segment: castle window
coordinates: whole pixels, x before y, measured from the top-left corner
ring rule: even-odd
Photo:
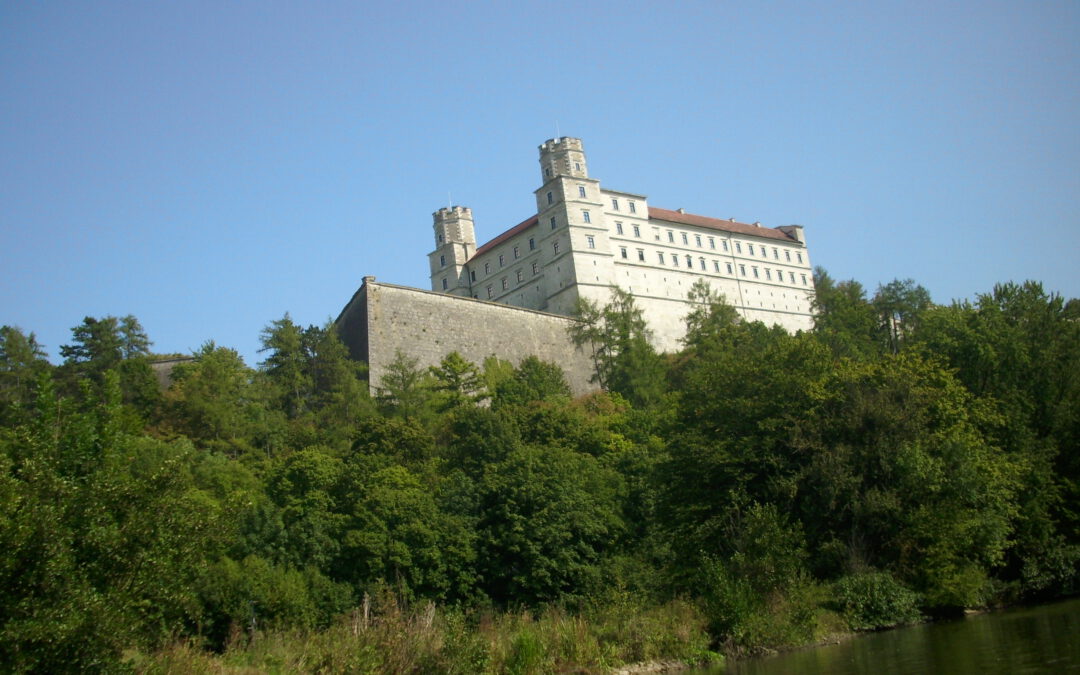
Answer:
[[[529,249],[530,251],[535,250],[536,247],[534,238],[530,238],[528,241],[529,245]]]
[[[623,225],[621,222],[616,222],[616,231],[618,235],[622,235],[624,234]]]
[[[442,244],[444,240],[443,234],[440,233],[437,238],[439,244]]]
[[[490,262],[485,262],[484,265],[484,273],[486,274],[490,274],[491,272],[490,266]]]
[[[674,243],[674,235],[672,231],[668,229],[667,234],[667,238],[670,243]]]
[[[790,283],[794,284],[796,280],[793,272],[789,272],[790,282]]]
[[[475,270],[470,270],[470,280],[472,281],[476,281],[476,274]]]
[[[442,280],[442,288],[443,290],[447,290],[448,286],[448,281],[445,277]]]
[[[773,246],[773,250],[772,248],[774,259],[779,259],[779,253],[777,248]]]
[[[556,254],[560,253],[559,252],[559,245],[558,241],[554,241],[553,244],[553,252]]]
[[[723,240],[722,242],[722,246],[724,251],[727,252],[729,251],[729,245],[727,240]]]
[[[692,269],[693,265],[693,261],[691,256],[686,254],[685,258],[686,262],[687,269],[688,268]]]
[[[586,238],[587,242],[587,246],[590,250],[595,248],[595,239],[592,235],[587,235]]]
[[[766,280],[770,280],[770,282],[772,278],[770,269],[766,268],[764,270]]]
[[[620,247],[620,252],[621,258],[626,259],[628,258],[628,254],[627,249],[626,247]]]
[[[640,227],[636,224],[634,224],[633,227],[634,236],[638,238],[640,238],[641,234],[640,233]]]
[[[759,272],[758,267],[754,266],[753,265],[752,270],[752,271],[754,278],[759,278]]]
[[[639,261],[644,262],[645,262],[645,253],[643,249],[637,249],[638,259]]]
[[[741,244],[740,242],[735,242],[736,252],[740,254],[742,253]]]
[[[804,286],[808,285],[807,282],[807,278],[805,274],[801,274],[803,275],[800,275],[802,279],[802,283]]]
[[[499,254],[498,258],[499,266],[503,267],[505,263],[505,259],[503,254]]]
[[[702,271],[706,271],[706,262],[704,258],[699,258],[699,266]]]
[[[749,255],[753,256],[754,254],[754,249],[753,244],[748,244],[748,247],[747,245]]]
[[[682,242],[685,246],[689,244],[687,235],[684,231],[681,235]]]
[[[532,265],[532,274],[535,275],[539,273],[539,266],[537,262],[533,262]]]
[[[658,252],[658,254],[659,264],[663,265],[665,264],[664,253],[662,252]]]
[[[520,257],[520,255],[519,246],[514,246],[513,249],[513,257],[516,259]]]
[[[509,285],[507,277],[503,277],[501,280],[501,286],[502,290],[508,290]]]
[[[592,222],[591,221],[590,212],[587,210],[583,210],[582,213],[583,217],[583,221],[588,224]]]
[[[783,281],[783,271],[781,270],[776,270],[777,280],[782,283]]]
[[[579,195],[582,199],[586,197],[586,190],[585,186],[583,186],[579,185]]]
[[[516,279],[518,283],[519,283],[523,282],[524,276],[523,270],[519,269],[516,272]]]
[[[785,253],[786,261],[790,262],[791,260],[790,250],[785,250]]]
[[[553,202],[553,193],[552,191],[548,191],[546,195],[548,204],[552,204]]]
[[[745,277],[746,276],[746,272],[745,265],[741,264],[739,265],[740,275]]]
[[[445,255],[440,255],[440,266],[444,268],[446,264],[445,259]]]
[[[618,211],[619,209],[618,200],[614,198],[612,200],[612,206],[613,210]]]
[[[660,232],[658,228],[653,228],[654,232],[654,237],[655,241],[660,241],[661,237],[660,236]]]
[[[714,271],[717,273],[720,273],[720,269],[719,262],[715,260],[713,262]]]
[[[715,244],[715,240],[713,237],[709,237],[708,240],[710,249],[714,249],[716,248]]]
[[[729,262],[730,263],[726,263],[726,269],[728,274],[733,274],[733,268],[731,263]]]
[[[550,178],[552,176],[552,172],[550,167],[549,167],[545,169],[545,175]]]
[[[550,222],[550,227],[553,231],[557,226],[557,222],[555,217],[551,217]]]
[[[796,253],[798,259],[798,263],[803,263],[803,259],[801,253],[796,252],[798,253]]]
[[[629,209],[631,213],[636,213],[636,207],[635,202],[631,201],[628,202]]]
[[[580,163],[575,162],[575,170],[580,172],[581,171],[581,167]]]
[[[672,258],[672,262],[674,267],[679,267],[679,260],[678,255],[673,255]]]
[[[493,287],[489,285],[489,286],[486,287],[487,297],[488,299],[492,299],[494,296]]]
[[[695,243],[697,247],[701,247],[702,245],[702,239],[700,235],[695,234]]]

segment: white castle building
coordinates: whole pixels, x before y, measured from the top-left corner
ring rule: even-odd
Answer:
[[[432,290],[563,315],[572,315],[578,298],[586,298],[602,305],[609,299],[612,285],[631,292],[652,330],[654,347],[662,351],[676,351],[686,330],[687,292],[701,278],[722,294],[745,320],[779,325],[791,332],[812,328],[811,300],[813,293],[810,261],[802,226],[795,225],[770,228],[649,206],[646,195],[603,189],[598,179],[590,178],[581,139],[563,137],[547,141],[539,147],[542,185],[536,192],[537,213],[477,248],[472,210],[456,205],[433,213],[436,248],[429,256]]]

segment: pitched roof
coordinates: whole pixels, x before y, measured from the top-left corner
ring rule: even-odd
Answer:
[[[502,243],[532,226],[538,223],[538,215],[534,215],[499,235],[484,244],[475,251],[473,257],[486,253]]]
[[[722,231],[759,237],[785,240],[791,242],[793,238],[779,229],[765,227],[728,220],[723,220],[650,206],[648,210],[650,220],[657,220],[700,227]]]

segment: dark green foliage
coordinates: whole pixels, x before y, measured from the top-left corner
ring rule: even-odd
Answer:
[[[853,630],[872,630],[916,622],[921,619],[918,595],[905,587],[889,574],[884,572],[868,571],[843,577],[834,584],[834,593],[836,604]]]
[[[173,371],[171,388],[161,398],[147,364],[148,339],[133,317],[84,320],[57,369],[48,364],[32,335],[0,328],[0,671],[115,671],[125,650],[153,650],[175,640],[218,648],[257,646],[265,631],[317,631],[314,641],[349,643],[347,648],[314,647],[308,668],[438,670],[453,662],[493,670],[572,670],[583,662],[609,664],[610,639],[593,636],[581,617],[610,626],[641,660],[690,649],[686,640],[659,647],[650,634],[671,636],[673,628],[640,624],[667,606],[732,653],[806,643],[827,630],[870,629],[916,620],[920,613],[1077,591],[1080,578],[1080,305],[1044,293],[1037,284],[1005,284],[972,302],[940,308],[912,281],[887,284],[870,301],[856,282],[835,282],[818,270],[815,331],[795,335],[744,320],[709,289],[696,285],[682,352],[657,356],[632,298],[616,289],[606,308],[585,306],[578,342],[595,349],[598,380],[606,390],[572,400],[559,366],[528,357],[517,366],[489,358],[482,370],[453,353],[433,370],[400,353],[368,398],[363,366],[349,360],[333,326],[300,328],[287,315],[264,330],[265,362],[249,369],[234,351],[208,343]],[[501,622],[504,638],[497,648],[484,631]]]

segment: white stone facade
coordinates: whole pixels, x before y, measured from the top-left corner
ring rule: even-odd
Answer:
[[[687,293],[696,280],[704,279],[747,319],[778,325],[791,332],[812,328],[811,302],[813,291],[810,261],[802,226],[772,228],[651,207],[645,195],[602,189],[599,180],[589,177],[581,140],[565,137],[546,141],[539,149],[543,184],[536,192],[537,213],[477,249],[471,209],[458,206],[441,209],[433,214],[437,249],[429,255],[432,290],[570,316],[579,296],[605,304],[614,284],[633,294],[653,333],[653,344],[661,351],[676,351],[685,332],[685,317],[688,312]]]

